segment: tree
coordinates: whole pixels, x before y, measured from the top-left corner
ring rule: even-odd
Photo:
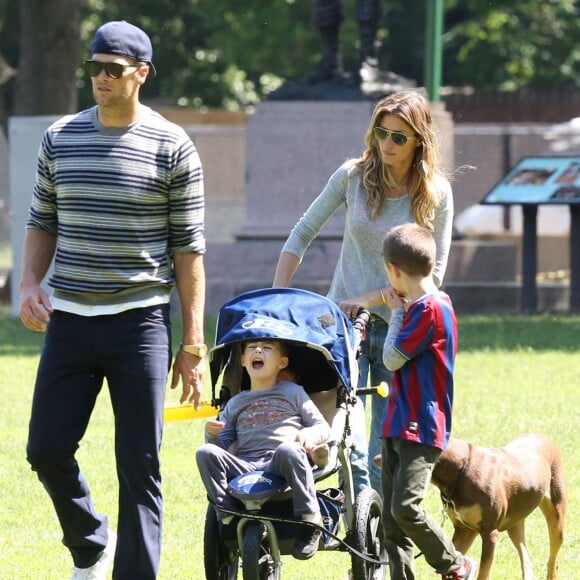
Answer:
[[[18,21],[18,4],[9,0],[0,0],[0,57],[3,61],[0,65],[0,130],[6,126],[7,113],[12,109],[12,102],[13,88],[15,84],[15,79],[17,62],[18,28],[14,26]]]
[[[550,87],[556,84],[580,85],[580,3],[576,0],[505,0],[500,3],[480,2],[476,0],[452,0],[449,11],[460,10],[462,17],[447,29],[445,36],[445,49],[446,57],[444,71],[447,83],[457,85],[471,85],[477,88],[512,90],[527,86]]]
[[[20,53],[14,107],[14,113],[18,115],[41,115],[70,113],[76,111],[76,73],[78,65],[80,45],[80,0],[20,0]]]
[[[152,37],[155,64],[159,74],[156,79],[149,79],[142,96],[166,99],[172,103],[199,107],[242,108],[255,104],[282,80],[302,74],[314,66],[320,50],[317,32],[312,26],[312,2],[288,0],[235,0],[192,0],[188,2],[176,2],[172,0],[134,0],[129,3],[118,3],[89,0],[83,13],[84,31],[87,43],[97,24],[104,21],[122,19],[130,21],[146,30]],[[92,101],[88,86],[85,82],[81,92],[81,102],[85,105]],[[354,0],[347,0],[347,4],[354,4]]]
[[[125,19],[142,27],[152,36],[154,60],[160,76],[145,83],[143,98],[163,99],[167,104],[234,109],[248,108],[260,101],[278,84],[311,71],[320,57],[320,40],[312,22],[313,1],[289,0],[134,0],[127,2],[92,0],[0,0],[0,55],[19,75],[0,86],[0,107],[19,114],[45,114],[66,112],[89,106],[93,101],[90,83],[80,69],[81,51],[86,51],[96,28],[107,20]],[[512,90],[528,86],[552,86],[556,84],[580,85],[580,0],[504,0],[490,3],[484,0],[446,0],[444,47],[443,84],[456,86],[469,85],[475,88]],[[383,67],[423,83],[425,20],[427,0],[411,2],[383,0],[385,15],[378,34],[383,42],[381,61]],[[354,0],[344,0],[346,18],[341,30],[341,48],[346,68],[352,69],[357,57],[357,28],[354,18]]]

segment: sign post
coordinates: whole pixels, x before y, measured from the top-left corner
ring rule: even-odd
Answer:
[[[570,236],[570,312],[580,311],[580,156],[538,156],[522,158],[486,196],[481,203],[492,205],[522,205],[523,218],[522,275],[521,311],[529,313],[537,310],[537,290],[536,285],[537,263],[537,214],[539,205],[568,205],[571,213]]]

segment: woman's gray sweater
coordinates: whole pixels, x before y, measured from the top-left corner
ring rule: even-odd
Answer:
[[[361,169],[351,160],[344,163],[330,178],[326,186],[293,228],[282,250],[296,256],[301,260],[306,250],[333,214],[342,207],[346,207],[345,227],[340,257],[335,269],[328,297],[336,303],[385,287],[388,283],[382,256],[383,240],[391,228],[404,223],[415,222],[407,195],[397,198],[387,198],[379,214],[374,220],[370,219],[366,203],[367,195],[362,183]],[[437,248],[437,254],[434,276],[437,286],[441,285],[447,264],[452,235],[453,203],[451,186],[443,176],[439,176],[437,182],[441,198],[435,212],[433,232]],[[386,306],[376,306],[369,310],[388,321],[390,315]]]

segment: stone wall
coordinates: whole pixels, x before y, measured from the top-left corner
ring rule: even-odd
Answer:
[[[456,124],[465,123],[525,124],[532,123],[560,123],[565,122],[579,115],[580,107],[580,88],[571,86],[567,87],[552,86],[548,88],[526,88],[511,92],[492,90],[487,91],[464,88],[442,87],[442,99]]]
[[[289,230],[310,202],[319,192],[334,169],[347,157],[360,154],[370,109],[367,103],[354,108],[350,103],[336,103],[333,108],[322,102],[307,111],[308,103],[294,102],[282,115],[274,103],[263,103],[255,115],[218,113],[206,115],[180,109],[165,109],[160,112],[184,127],[196,144],[204,167],[207,205],[206,228],[209,249],[206,261],[208,273],[208,312],[215,313],[221,304],[239,291],[271,284],[278,253]],[[446,158],[453,158],[456,167],[463,167],[453,182],[456,214],[480,201],[486,194],[522,156],[547,153],[550,145],[545,139],[549,124],[499,125],[463,124],[451,126],[452,133],[445,138]],[[16,289],[25,216],[30,202],[36,155],[42,131],[54,119],[47,117],[11,119],[10,150],[11,229],[14,259],[13,296],[17,296]],[[506,236],[471,242],[454,242],[446,281],[461,284],[490,284],[495,279],[517,284],[521,258],[520,237],[507,232]],[[323,238],[311,247],[296,279],[296,284],[325,292],[337,255],[343,223],[339,215],[329,226]],[[549,267],[566,267],[569,247],[566,235],[549,240],[539,239],[539,270]],[[0,164],[0,187],[7,182],[7,169]]]

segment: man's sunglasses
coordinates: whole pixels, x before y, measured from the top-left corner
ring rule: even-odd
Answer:
[[[140,64],[134,64],[126,65],[118,63],[108,63],[90,60],[84,60],[83,67],[86,73],[91,77],[97,77],[101,72],[104,69],[108,77],[118,79],[123,76],[125,69],[130,68],[138,68]]]
[[[390,136],[393,142],[398,146],[402,146],[406,144],[409,138],[406,134],[401,132],[388,130],[380,126],[376,126],[373,131],[375,136],[378,140],[383,140]]]

